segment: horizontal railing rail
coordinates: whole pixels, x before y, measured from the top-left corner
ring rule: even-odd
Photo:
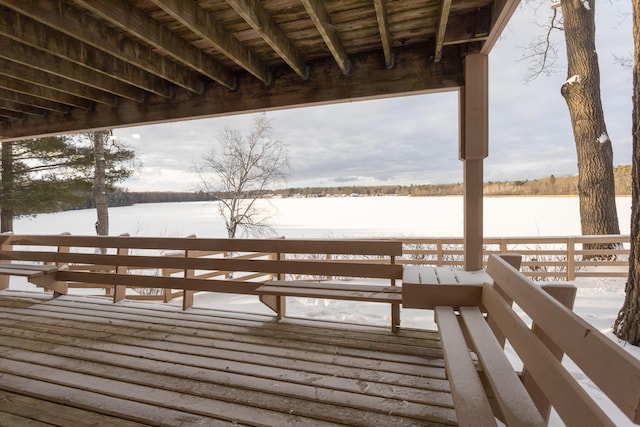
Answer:
[[[561,280],[572,281],[579,277],[626,277],[628,273],[628,260],[630,249],[630,235],[603,235],[601,236],[574,236],[485,238],[483,242],[483,257],[485,265],[491,254],[516,253],[522,255],[522,273],[535,280]],[[427,265],[460,268],[464,265],[464,238],[424,238],[400,238],[403,243],[403,256],[397,259],[397,263],[407,265]]]

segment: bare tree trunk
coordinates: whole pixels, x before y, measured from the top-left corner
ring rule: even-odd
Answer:
[[[620,339],[625,340],[634,345],[640,345],[640,63],[640,2],[634,1],[633,6],[634,65],[633,76],[633,105],[632,128],[633,140],[632,163],[632,201],[631,224],[631,241],[628,280],[626,286],[626,294],[624,303],[613,326],[614,332]]]
[[[109,131],[97,131],[93,133],[93,142],[95,166],[95,171],[93,185],[93,197],[97,213],[96,231],[98,235],[108,235],[109,231],[108,202],[106,187],[106,172],[105,145],[110,133]]]
[[[595,0],[561,0],[568,62],[568,78],[561,88],[561,92],[566,101],[570,114],[577,152],[579,174],[578,185],[580,205],[581,230],[583,235],[620,234],[615,199],[612,146],[606,128],[601,100],[599,67],[595,44]]]
[[[2,174],[2,205],[0,209],[0,232],[9,232],[13,231],[13,224],[14,212],[11,207],[11,200],[13,197],[14,174],[13,165],[13,142],[3,142],[1,152]]]

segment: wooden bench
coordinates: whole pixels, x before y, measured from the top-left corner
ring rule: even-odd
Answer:
[[[112,291],[114,302],[123,300],[127,288],[154,288],[169,291],[176,289],[183,290],[183,309],[192,305],[194,292],[206,291],[255,295],[281,318],[286,314],[286,296],[356,300],[391,303],[391,326],[395,330],[400,323],[401,287],[395,288],[395,281],[402,278],[403,267],[395,263],[395,258],[402,255],[402,242],[398,240],[313,239],[226,239],[134,237],[126,236],[16,235],[2,235],[0,262],[29,262],[69,266],[66,270],[55,273],[57,280],[69,283],[69,287],[103,287]],[[355,279],[368,282],[372,279],[389,283],[384,285],[332,283],[327,279]]]
[[[567,354],[598,387],[635,423],[640,422],[640,362],[571,311],[576,289],[570,285],[537,285],[517,270],[519,258],[512,256],[490,256],[487,272],[494,281],[483,285],[480,306],[436,306],[435,312],[459,426],[497,425],[496,418],[509,426],[543,426],[547,424],[552,406],[567,425],[584,426],[590,425],[611,426],[616,425],[561,363],[563,354]],[[505,339],[509,342],[523,363],[522,371],[517,372],[504,351]],[[530,327],[512,307],[514,301],[533,322]]]
[[[58,270],[58,266],[52,265],[22,264],[10,263],[2,263],[0,266],[0,276],[14,276],[25,277],[31,283],[35,284],[36,286],[45,288],[53,291],[55,296],[67,293],[68,289],[67,283],[56,280]],[[0,287],[5,290],[8,286],[8,281],[5,281]]]

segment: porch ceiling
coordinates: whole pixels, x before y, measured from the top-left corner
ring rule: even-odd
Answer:
[[[470,53],[488,53],[517,5],[519,0],[203,0],[190,2],[171,0],[0,0],[0,141],[90,129],[107,128],[376,97],[382,97],[454,89],[463,85],[463,57]]]

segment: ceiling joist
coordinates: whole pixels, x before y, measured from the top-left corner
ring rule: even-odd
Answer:
[[[377,21],[385,60],[385,64],[387,68],[391,68],[394,64],[394,61],[392,49],[392,40],[389,25],[387,10],[384,0],[374,0],[374,4],[375,8]]]
[[[60,113],[66,113],[69,111],[69,107],[59,103],[50,101],[36,97],[29,96],[10,89],[4,89],[0,78],[0,100],[8,101],[25,105],[29,105],[44,110]]]
[[[313,22],[340,69],[345,76],[349,73],[350,63],[342,42],[336,28],[332,23],[324,5],[320,0],[300,0]]]
[[[0,0],[1,4],[29,17],[34,20],[63,33],[157,76],[195,93],[201,93],[204,89],[201,77],[193,71],[184,69],[173,61],[154,52],[149,48],[131,39],[122,37],[119,33],[97,20],[65,4],[46,0]]]
[[[56,75],[44,72],[33,67],[4,59],[0,59],[0,74],[47,88],[51,88],[64,93],[95,102],[115,107],[118,103],[116,96]]]
[[[30,83],[27,81],[18,79],[8,76],[2,74],[2,70],[0,70],[0,87],[5,88],[10,91],[20,94],[24,94],[32,99],[32,105],[38,106],[42,102],[54,102],[65,106],[77,108],[84,110],[88,110],[93,108],[94,103],[90,100],[79,97],[54,89]],[[68,113],[68,108],[59,111],[63,113]],[[0,67],[3,65],[0,61]]]
[[[173,88],[168,82],[150,74],[122,60],[106,54],[93,47],[57,31],[44,27],[35,21],[9,9],[0,6],[0,35],[42,50],[51,54],[105,75],[118,79],[123,82],[163,97],[170,98],[173,93]]]
[[[200,50],[175,34],[143,12],[133,7],[129,2],[122,0],[74,0],[74,2],[90,10],[112,24],[132,34],[186,66],[230,89],[235,89],[236,83],[233,74]]]
[[[436,44],[434,58],[434,62],[439,62],[442,56],[442,52],[443,46],[445,39],[451,6],[451,0],[441,0],[440,10],[436,32]]]
[[[282,29],[274,22],[268,12],[263,8],[259,2],[244,0],[226,0],[229,5],[255,30],[284,61],[294,70],[294,72],[304,80],[308,79],[308,70],[304,59]]]
[[[270,76],[266,65],[254,54],[227,31],[217,22],[213,16],[205,11],[195,2],[186,2],[179,0],[153,0],[151,1],[182,24],[203,39],[208,41],[226,56],[240,66],[267,85],[270,83]]]

